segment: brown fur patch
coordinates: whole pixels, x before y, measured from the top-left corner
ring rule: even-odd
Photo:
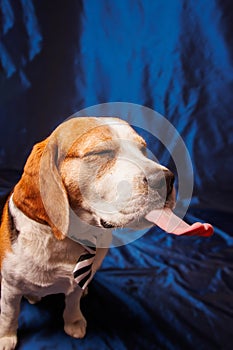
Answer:
[[[111,141],[113,136],[108,126],[106,125],[98,126],[94,125],[96,126],[92,128],[88,131],[82,135],[74,142],[72,146],[67,153],[66,158],[78,158],[76,157],[82,158],[87,154],[99,147],[99,149],[104,148],[102,149],[106,148],[107,144],[107,143]]]
[[[101,165],[98,170],[97,174],[96,179],[99,179],[105,175],[105,174],[110,172],[116,162],[116,157],[112,158],[114,159],[106,159]]]
[[[0,268],[1,270],[1,265],[3,260],[5,256],[8,251],[11,251],[11,221],[9,216],[9,212],[8,208],[9,200],[7,200],[3,210],[2,218],[0,230]]]
[[[24,172],[20,180],[17,184],[14,189],[14,197],[13,195],[15,205],[27,216],[32,219],[43,224],[48,224],[49,220],[44,208],[40,193],[39,179],[40,161],[45,147],[49,139],[47,139],[35,145],[26,163],[24,168]]]
[[[47,213],[44,207],[43,201],[41,197],[40,186],[40,163],[43,153],[48,142],[50,138],[48,138],[43,141],[35,145],[26,163],[24,168],[24,172],[20,180],[17,184],[14,189],[14,193],[13,198],[15,205],[27,216],[31,219],[36,221],[42,224],[45,224],[50,226],[56,238],[60,240],[64,238],[64,236],[57,228],[53,223]],[[56,205],[53,202],[52,205]]]

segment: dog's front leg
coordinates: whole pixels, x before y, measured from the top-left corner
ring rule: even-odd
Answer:
[[[3,278],[1,282],[1,303],[0,326],[0,350],[12,350],[15,348],[17,341],[17,335],[18,319],[20,308],[20,302],[23,295],[13,286],[12,286]]]
[[[80,300],[83,293],[83,291],[78,285],[73,292],[67,295],[66,294],[65,305],[66,303],[65,308],[63,315],[64,321],[64,329],[67,334],[73,337],[78,338],[82,338],[85,336],[86,330],[86,321],[81,311],[80,306]]]

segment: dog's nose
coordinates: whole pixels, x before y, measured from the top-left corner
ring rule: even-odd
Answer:
[[[144,178],[144,182],[148,184],[149,187],[162,193],[166,190],[166,196],[167,196],[172,192],[174,181],[174,175],[169,169],[161,171],[158,173],[154,173],[150,174]]]

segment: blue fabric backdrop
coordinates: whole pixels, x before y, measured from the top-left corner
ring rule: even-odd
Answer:
[[[88,331],[85,340],[74,340],[63,333],[62,312],[64,305],[63,295],[47,297],[37,305],[31,306],[23,299],[19,325],[19,350],[36,349],[149,350],[197,349],[202,350],[232,349],[233,313],[233,253],[232,208],[233,183],[232,179],[233,109],[232,99],[233,87],[233,5],[231,1],[209,0],[104,0],[66,1],[0,0],[0,185],[1,205],[21,174],[24,164],[33,144],[45,137],[61,122],[76,111],[94,104],[119,101],[139,104],[152,108],[166,117],[180,133],[190,153],[194,171],[194,193],[186,219],[191,223],[196,220],[211,222],[215,227],[215,235],[209,239],[172,237],[157,228],[151,229],[147,234],[133,243],[123,247],[111,249],[90,287],[89,295],[81,304],[88,321]],[[172,167],[171,159],[166,151],[155,145],[153,150],[158,159],[168,166]]]

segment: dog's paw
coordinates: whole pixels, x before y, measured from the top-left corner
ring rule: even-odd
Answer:
[[[65,324],[64,329],[67,334],[75,338],[82,338],[85,336],[86,332],[86,326],[87,324],[85,318],[83,318],[73,323]]]
[[[11,335],[13,336],[9,336],[1,337],[0,340],[0,350],[14,350],[17,342],[17,336],[15,335]]]

